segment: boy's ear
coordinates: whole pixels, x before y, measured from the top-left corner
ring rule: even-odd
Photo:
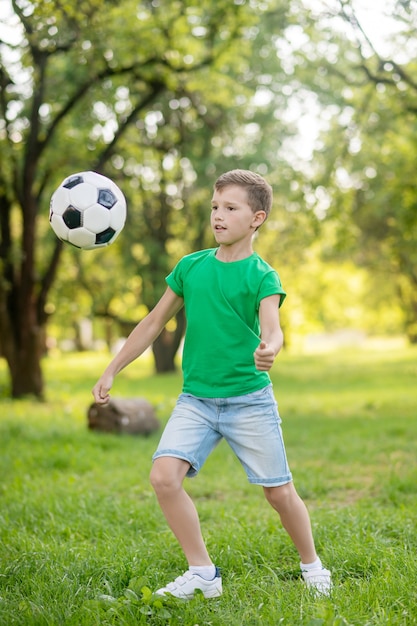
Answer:
[[[253,224],[256,229],[260,227],[266,219],[267,215],[266,216],[266,212],[261,210],[262,211],[257,211],[254,215],[254,217]]]

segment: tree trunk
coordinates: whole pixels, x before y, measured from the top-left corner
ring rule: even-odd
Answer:
[[[398,287],[398,293],[405,315],[404,329],[407,338],[411,345],[417,345],[417,275],[413,268],[407,264],[408,259],[405,259],[400,265],[400,271],[403,278],[399,280]],[[405,275],[408,279],[404,279]]]
[[[39,336],[32,336],[31,341],[18,352],[13,363],[9,362],[11,378],[11,394],[13,398],[18,398],[27,395],[34,395],[42,400],[43,397],[44,383],[41,365],[41,356],[44,350],[44,343]]]
[[[34,395],[39,398],[43,397],[44,384],[41,365],[41,360],[45,350],[45,326],[40,326],[36,324],[27,325],[22,337],[16,320],[4,319],[4,315],[2,315],[1,324],[2,330],[6,327],[12,331],[3,334],[1,348],[8,365],[11,385],[11,397],[18,398],[27,395]]]
[[[153,350],[156,372],[161,373],[172,372],[176,370],[175,361],[175,357],[183,337],[186,324],[184,309],[181,309],[176,316],[176,327],[174,331],[169,331],[165,328],[153,344]]]
[[[411,302],[410,310],[407,316],[406,325],[406,333],[408,341],[413,345],[417,345],[417,301]]]
[[[34,273],[33,247],[27,241],[34,238],[34,223],[27,218],[25,229],[26,244],[24,249],[24,258],[20,269],[14,268],[11,263],[10,213],[10,204],[0,202],[0,208],[4,209],[0,222],[2,239],[0,237],[0,260],[3,264],[4,275],[0,285],[0,353],[7,361],[11,386],[11,397],[17,398],[27,395],[33,395],[39,398],[43,398],[44,386],[41,364],[42,357],[45,353],[47,316],[45,312],[45,302],[57,269],[63,242],[58,241],[48,263],[45,274],[35,281],[32,277]]]

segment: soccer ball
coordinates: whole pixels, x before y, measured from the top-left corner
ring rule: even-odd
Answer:
[[[114,242],[124,227],[126,216],[126,200],[121,190],[112,180],[93,171],[87,171],[74,174],[68,177],[61,183],[52,196],[50,203],[49,221],[52,228],[59,239],[81,249],[93,249],[107,246]]]

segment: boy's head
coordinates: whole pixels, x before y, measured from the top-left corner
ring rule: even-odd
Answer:
[[[265,220],[271,211],[273,193],[271,187],[262,176],[249,170],[235,169],[222,174],[216,181],[213,188],[217,191],[221,191],[227,187],[233,185],[237,185],[246,189],[247,193],[248,203],[254,213],[260,211],[264,211],[266,215]]]

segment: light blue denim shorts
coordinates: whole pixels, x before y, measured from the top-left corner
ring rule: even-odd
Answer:
[[[198,473],[210,453],[223,438],[227,441],[242,465],[247,475],[249,482],[267,487],[283,485],[291,481],[292,477],[287,461],[277,404],[273,393],[272,384],[260,390],[246,395],[224,398],[201,398],[188,394],[181,394],[163,433],[153,459],[166,456],[182,459],[190,463],[190,468],[186,476],[192,477]]]

